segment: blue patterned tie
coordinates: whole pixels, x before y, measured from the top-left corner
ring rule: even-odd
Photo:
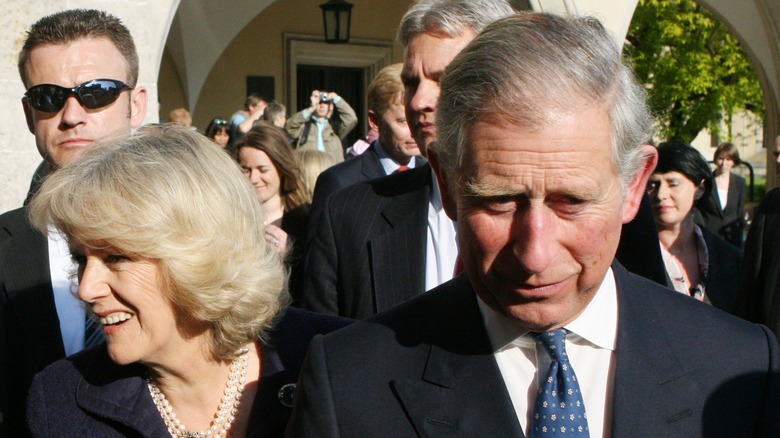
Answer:
[[[567,356],[565,348],[565,339],[567,331],[563,329],[557,329],[536,335],[536,341],[538,346],[548,352],[552,360],[545,379],[538,392],[533,417],[533,429],[529,435],[531,437],[590,437],[584,403],[576,376]]]

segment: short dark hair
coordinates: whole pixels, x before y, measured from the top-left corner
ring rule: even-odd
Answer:
[[[710,167],[703,155],[697,150],[688,144],[677,140],[674,140],[661,143],[658,147],[658,163],[653,173],[658,173],[677,172],[683,174],[697,186],[708,179],[711,173]]]
[[[244,109],[248,110],[250,106],[255,105],[260,102],[266,102],[267,104],[267,100],[265,97],[258,93],[251,93],[246,99],[244,105]]]
[[[127,84],[134,88],[138,80],[139,68],[139,59],[133,39],[127,27],[115,16],[103,11],[91,9],[72,9],[45,16],[31,26],[19,55],[18,62],[18,68],[22,81],[27,89],[29,86],[26,68],[32,51],[40,46],[66,44],[78,40],[88,38],[103,38],[113,43],[128,63]]]
[[[213,140],[219,131],[225,131],[230,137],[231,135],[230,124],[228,120],[223,117],[218,117],[211,120],[206,129],[204,133],[207,137]]]

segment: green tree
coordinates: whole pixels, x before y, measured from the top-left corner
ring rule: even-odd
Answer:
[[[731,141],[730,122],[733,114],[748,110],[763,119],[765,110],[762,91],[752,67],[736,38],[731,35],[727,27],[692,0],[640,0],[627,35],[626,53],[632,60],[637,76],[647,87],[651,105],[659,120],[661,136],[668,139],[674,138],[689,142],[703,129],[708,128],[714,133],[720,133],[720,124],[723,120],[728,128],[727,137]]]

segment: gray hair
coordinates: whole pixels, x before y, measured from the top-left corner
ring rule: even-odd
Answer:
[[[469,30],[479,33],[490,23],[515,12],[506,0],[418,0],[410,8],[402,18],[398,32],[398,39],[405,48],[409,42],[416,34],[426,33],[449,38],[460,36]]]
[[[445,175],[454,175],[461,164],[468,131],[476,122],[491,118],[497,118],[512,124],[531,128],[545,124],[550,110],[570,112],[602,105],[610,115],[613,156],[625,191],[646,157],[638,147],[649,142],[652,136],[652,116],[646,102],[645,90],[636,80],[630,68],[623,64],[619,47],[597,19],[586,17],[567,17],[543,13],[521,12],[490,25],[467,46],[451,63],[442,79],[436,118],[438,144],[431,145],[437,153]]]

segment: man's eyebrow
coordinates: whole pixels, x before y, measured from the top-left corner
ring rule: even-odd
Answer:
[[[478,197],[487,198],[508,197],[524,196],[525,192],[519,192],[515,190],[495,186],[473,181],[461,181],[461,185],[464,196]]]

